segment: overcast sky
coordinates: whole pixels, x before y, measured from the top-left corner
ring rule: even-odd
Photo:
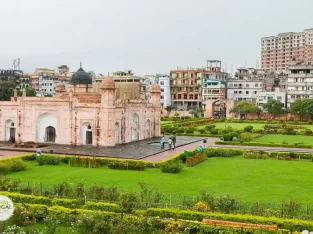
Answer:
[[[70,66],[71,70],[77,70],[81,60],[85,70],[92,70],[97,73],[105,73],[120,70],[131,69],[138,75],[161,73],[168,73],[171,69],[187,66],[199,67],[206,66],[206,59],[220,59],[227,65],[229,72],[232,64],[234,68],[245,64],[249,67],[255,67],[260,54],[260,43],[261,37],[275,35],[280,32],[295,31],[301,31],[308,28],[313,28],[313,0],[159,0],[0,0],[0,23],[1,27],[0,54],[0,68],[12,68],[13,58],[21,58],[21,69],[27,72],[33,72],[36,67],[55,68],[59,65],[64,64]]]

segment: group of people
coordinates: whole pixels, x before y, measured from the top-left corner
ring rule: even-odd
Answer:
[[[176,134],[171,134],[169,137],[168,141],[168,145],[169,149],[173,149],[173,150],[175,149],[176,141]],[[161,149],[164,149],[165,145],[165,136],[162,136],[160,140]]]

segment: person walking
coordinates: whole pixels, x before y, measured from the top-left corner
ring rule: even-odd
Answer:
[[[165,139],[165,138],[163,135],[160,140],[161,149],[164,149]]]
[[[173,142],[171,138],[169,138],[168,143],[169,149],[172,149],[172,144]]]
[[[173,151],[175,149],[176,145],[176,135],[175,132],[172,139],[173,145]]]

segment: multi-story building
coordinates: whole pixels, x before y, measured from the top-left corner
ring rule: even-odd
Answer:
[[[170,77],[168,75],[162,74],[157,74],[156,76],[159,84],[160,86],[161,93],[161,97],[160,102],[161,100],[161,105],[164,107],[170,106],[171,105],[171,101],[170,84]]]
[[[224,72],[223,73],[221,69],[222,65],[221,61],[217,60],[208,60],[207,63],[207,67],[204,71],[204,75],[202,89],[202,97],[203,101],[205,101],[211,99],[224,99],[226,94],[225,90],[226,82],[228,77],[228,73]]]
[[[170,71],[170,85],[171,99],[172,105],[176,107],[180,110],[187,110],[195,108],[201,105],[202,99],[202,85],[203,77],[205,69],[204,68],[200,69],[193,68],[187,67],[189,68],[178,68],[175,70]]]
[[[145,75],[143,78],[143,82],[146,86],[146,99],[148,103],[150,100],[150,94],[151,88],[154,83],[158,83],[157,78],[155,75]]]
[[[288,66],[291,61],[296,60],[306,60],[313,61],[313,28],[309,29],[296,33],[292,32],[282,33],[278,34],[278,36],[265,37],[261,39],[261,56],[262,64],[261,62],[262,69],[274,71],[286,71]]]
[[[289,108],[294,101],[298,99],[304,99],[313,98],[313,62],[309,61],[303,61],[301,62],[295,62],[288,67],[288,80],[287,85],[288,83],[287,100],[287,107]]]
[[[249,69],[243,68],[238,68],[234,79],[228,79],[227,84],[227,99],[232,99],[235,101],[244,101],[242,100],[248,101],[254,104],[256,104],[256,97],[258,92],[263,90],[263,79],[252,78],[250,72],[249,74]]]
[[[280,88],[278,87],[276,87],[274,91],[259,91],[257,94],[256,101],[256,105],[260,107],[261,109],[263,104],[268,102],[268,100],[273,99],[280,101],[282,104],[283,108],[286,108],[286,92],[284,91],[280,91]]]

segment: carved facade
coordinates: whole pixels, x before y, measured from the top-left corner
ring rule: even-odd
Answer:
[[[6,101],[0,102],[0,140],[7,141],[13,136],[17,142],[24,142],[31,141],[39,143],[43,142],[60,144],[73,145],[114,146],[116,145],[160,136],[160,88],[158,84],[154,84],[151,91],[151,98],[150,103],[146,103],[144,98],[128,100],[126,92],[123,98],[116,99],[115,90],[115,84],[112,78],[107,77],[102,81],[100,93],[93,93],[91,82],[82,68],[73,75],[71,82],[72,86],[69,91],[65,91],[65,87],[62,83],[56,86],[56,97],[26,97],[26,92],[24,89],[22,97],[17,97],[16,92],[10,101]]]

